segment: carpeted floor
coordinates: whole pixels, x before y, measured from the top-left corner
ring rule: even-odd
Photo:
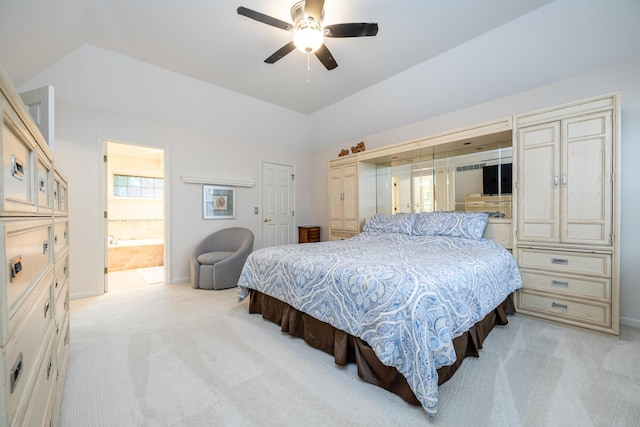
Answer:
[[[247,312],[247,301],[237,303],[236,288],[222,291],[195,290],[186,285],[147,286],[71,302],[71,351],[59,422],[60,427],[139,426],[484,426],[640,426],[640,329],[623,328],[620,340],[514,316],[506,327],[496,327],[487,340],[479,358],[467,358],[453,379],[440,387],[439,412],[435,419],[429,421],[421,407],[408,405],[399,397],[359,379],[354,366],[336,367],[332,357],[280,332],[279,327]]]

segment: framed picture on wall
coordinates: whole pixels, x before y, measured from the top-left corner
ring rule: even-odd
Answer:
[[[236,189],[231,187],[214,186],[208,185],[203,185],[203,219],[234,219],[236,216]]]

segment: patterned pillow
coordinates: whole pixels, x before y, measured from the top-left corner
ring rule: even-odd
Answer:
[[[383,214],[377,214],[367,220],[363,228],[363,231],[374,231],[392,233],[399,233],[411,235],[414,223],[415,214],[409,213],[402,213],[393,215]]]
[[[433,236],[449,236],[477,240],[481,239],[485,228],[488,222],[488,213],[456,212],[429,212],[416,214],[413,231],[412,235]]]

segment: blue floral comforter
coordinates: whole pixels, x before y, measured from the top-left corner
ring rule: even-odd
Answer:
[[[281,246],[256,250],[248,257],[239,281],[239,300],[246,298],[251,288],[285,302],[295,308],[367,342],[383,364],[396,367],[403,375],[430,418],[437,412],[438,387],[437,368],[452,364],[456,358],[452,341],[489,313],[511,293],[521,287],[520,273],[512,255],[496,243],[486,239],[475,240],[440,236],[414,236],[396,233],[364,232],[349,240]]]

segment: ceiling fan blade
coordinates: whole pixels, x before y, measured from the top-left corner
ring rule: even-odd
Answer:
[[[295,46],[293,42],[289,42],[289,43],[283,46],[264,61],[266,63],[272,64],[279,60],[295,49]]]
[[[323,28],[330,30],[326,36],[327,37],[339,38],[342,37],[354,37],[375,36],[378,32],[378,23],[344,23],[340,24],[329,25]]]
[[[306,0],[304,7],[304,13],[305,17],[312,17],[316,23],[321,21],[322,13],[325,1],[323,0]]]
[[[290,31],[292,29],[292,25],[288,23],[256,11],[241,6],[237,8],[237,13],[244,16],[266,24],[275,27],[280,28],[284,30]]]
[[[335,69],[338,65],[334,58],[324,43],[319,49],[315,51],[315,55],[326,68],[327,70],[331,70]]]

